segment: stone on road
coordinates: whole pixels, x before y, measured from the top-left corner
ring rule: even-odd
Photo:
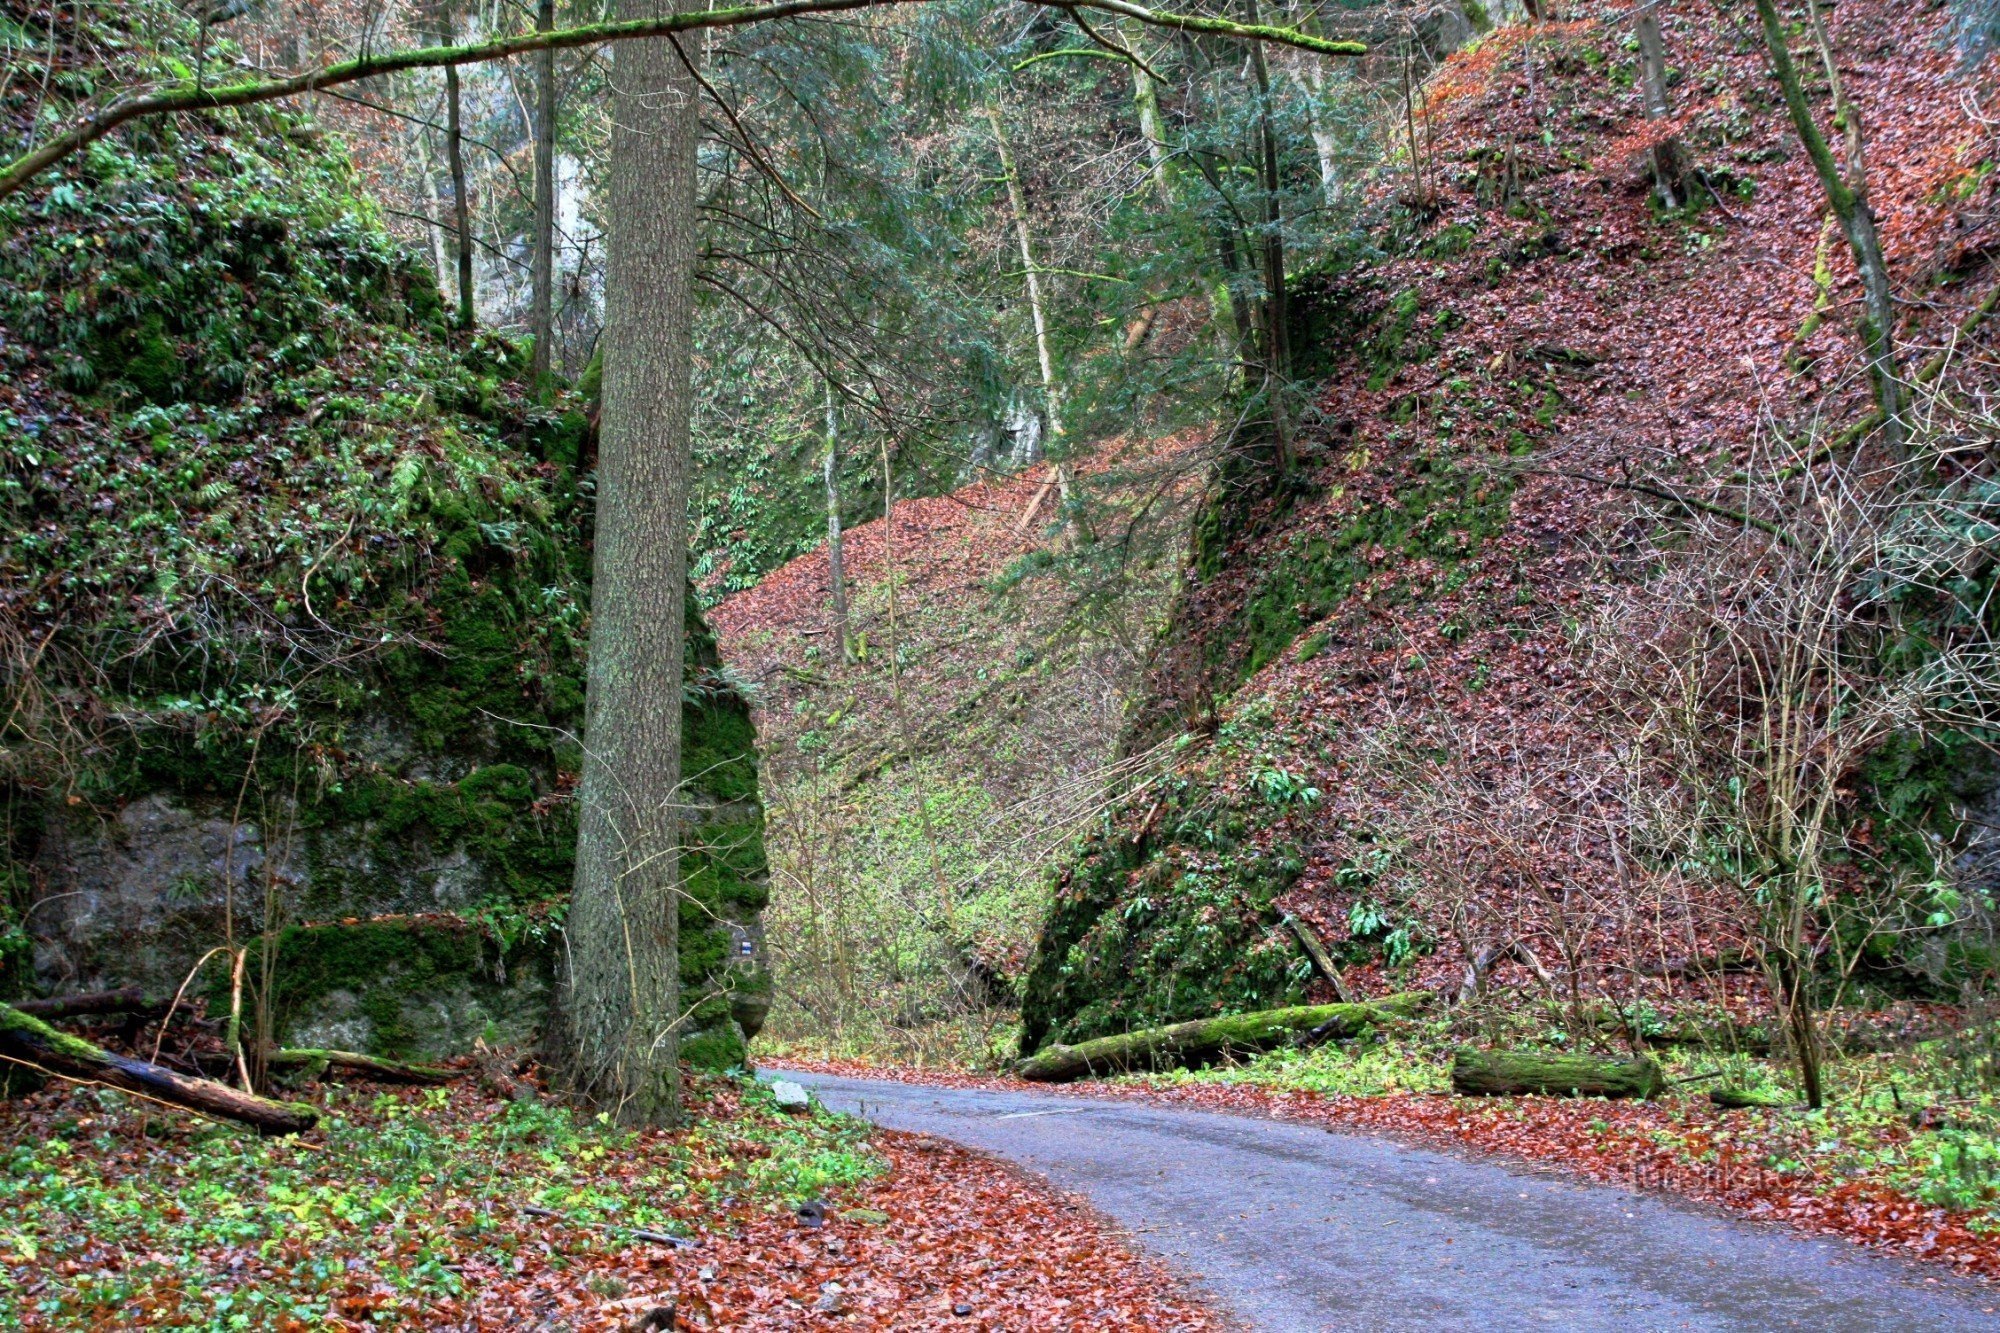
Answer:
[[[826,1105],[890,1128],[936,1134],[1017,1163],[1084,1197],[1248,1326],[1285,1332],[1422,1328],[1943,1330],[2000,1328],[2000,1292],[1868,1253],[1846,1242],[1732,1218],[1672,1200],[1314,1126],[1147,1104],[1124,1098],[951,1088],[785,1071]]]

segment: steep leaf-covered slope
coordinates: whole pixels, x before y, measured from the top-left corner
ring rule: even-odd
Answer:
[[[1406,159],[1379,174],[1353,262],[1315,291],[1301,336],[1328,374],[1305,476],[1285,487],[1241,473],[1218,477],[1137,740],[1190,731],[1203,738],[1172,784],[1127,807],[1064,875],[1026,986],[1024,1047],[1323,993],[1281,919],[1287,910],[1318,927],[1363,990],[1458,984],[1472,955],[1498,942],[1495,981],[1535,983],[1508,940],[1557,949],[1546,898],[1563,884],[1618,875],[1606,841],[1580,838],[1538,883],[1466,860],[1451,871],[1463,890],[1419,903],[1394,883],[1398,821],[1388,780],[1402,766],[1451,763],[1475,787],[1542,793],[1544,819],[1578,795],[1612,734],[1594,721],[1575,636],[1595,612],[1635,596],[1636,572],[1618,563],[1631,529],[1685,511],[1661,492],[1731,509],[1733,470],[1867,409],[1848,312],[1854,273],[1780,102],[1750,8],[1668,5],[1665,13],[1676,115],[1664,127],[1644,120],[1628,28],[1599,21],[1511,26],[1449,60],[1426,90],[1417,169]],[[1867,123],[1871,184],[1919,361],[1988,295],[1992,213],[1990,134],[1973,112],[1987,86],[1949,45],[1946,8],[1846,0],[1830,18],[1845,83]],[[1688,154],[1694,207],[1663,211],[1650,188],[1647,150],[1671,131]],[[1983,359],[1984,329],[1957,341],[1956,367]],[[1940,777],[1911,806],[1950,796]]]

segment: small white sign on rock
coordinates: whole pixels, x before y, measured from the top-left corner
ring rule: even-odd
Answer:
[[[810,1107],[810,1095],[802,1085],[788,1080],[776,1080],[771,1086],[773,1097],[779,1109],[789,1112],[803,1112]]]

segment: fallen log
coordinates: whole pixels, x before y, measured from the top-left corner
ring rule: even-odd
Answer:
[[[1338,1001],[1342,1003],[1351,1002],[1351,996],[1345,985],[1341,970],[1331,956],[1324,943],[1308,922],[1287,912],[1282,919],[1293,933],[1315,967],[1330,984]]]
[[[248,1124],[268,1135],[295,1133],[311,1128],[318,1120],[318,1111],[307,1105],[272,1101],[210,1080],[192,1077],[140,1060],[120,1056],[53,1028],[37,1017],[0,1004],[0,1059],[78,1081],[99,1083],[211,1117]]]
[[[49,1021],[74,1017],[113,1014],[128,1014],[138,1017],[155,1017],[165,1013],[170,1005],[166,998],[148,995],[140,986],[19,1001],[13,1006],[21,1013]]]
[[[1453,1055],[1452,1090],[1462,1095],[1539,1095],[1653,1099],[1665,1089],[1666,1082],[1659,1064],[1647,1057],[1628,1061],[1608,1060],[1590,1056],[1536,1051],[1504,1051],[1461,1049]]]
[[[269,1052],[265,1057],[265,1068],[276,1070],[304,1070],[308,1077],[319,1077],[333,1069],[380,1081],[416,1084],[441,1084],[458,1078],[462,1071],[434,1066],[416,1064],[335,1049],[287,1048]]]
[[[1797,1099],[1785,1093],[1766,1090],[1756,1090],[1733,1086],[1721,1086],[1708,1093],[1710,1102],[1721,1109],[1783,1109],[1797,1104]]]
[[[1317,1033],[1321,1038],[1356,1035],[1370,1027],[1406,1016],[1431,998],[1428,993],[1412,992],[1373,1002],[1292,1007],[1188,1022],[1069,1044],[1054,1044],[1017,1063],[1016,1076],[1032,1081],[1065,1082],[1088,1076],[1179,1067],[1228,1055],[1252,1054],[1273,1048],[1300,1034]]]

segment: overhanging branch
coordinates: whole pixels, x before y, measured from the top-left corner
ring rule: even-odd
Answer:
[[[37,175],[126,124],[142,118],[244,106],[310,94],[346,84],[412,70],[490,62],[546,49],[569,49],[712,28],[733,28],[810,14],[840,12],[927,0],[776,0],[770,3],[675,13],[652,18],[519,33],[465,45],[428,47],[361,57],[281,78],[254,78],[206,87],[191,79],[156,91],[118,98],[43,144],[11,160],[0,172],[0,199],[18,191]],[[1122,0],[1023,0],[1069,11],[1084,7],[1124,16],[1150,25],[1286,45],[1324,55],[1365,55],[1365,43],[1321,39],[1292,29],[1151,9]]]

